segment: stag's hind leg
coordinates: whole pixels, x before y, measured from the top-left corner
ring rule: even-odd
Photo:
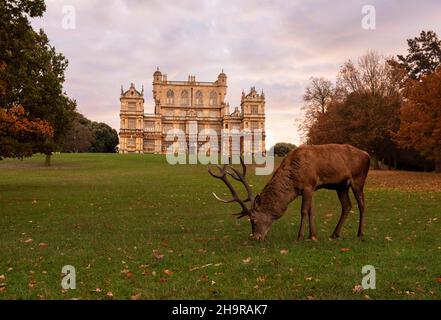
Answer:
[[[342,227],[352,207],[352,206],[349,195],[349,186],[345,186],[337,190],[337,193],[342,206],[342,209],[340,218],[338,223],[332,235],[331,234],[331,238],[335,239],[339,237],[341,232]]]
[[[353,185],[352,190],[357,201],[360,216],[359,221],[358,236],[360,239],[363,238],[364,232],[364,219],[365,205],[364,192],[363,187],[358,186],[354,186]]]

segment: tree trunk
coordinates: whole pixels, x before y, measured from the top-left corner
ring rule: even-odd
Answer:
[[[46,154],[45,162],[45,166],[49,167],[50,165],[51,167],[51,158],[52,154]]]
[[[378,159],[376,156],[372,156],[372,158],[373,166],[374,170],[380,170],[380,167]]]
[[[435,160],[435,172],[437,173],[441,173],[441,159],[437,160]]]

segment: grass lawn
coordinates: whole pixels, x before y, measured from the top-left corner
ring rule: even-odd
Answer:
[[[227,195],[226,186],[208,175],[204,166],[169,166],[162,155],[146,155],[65,154],[53,156],[53,167],[43,167],[44,157],[38,156],[23,161],[5,160],[0,162],[0,299],[108,299],[108,292],[118,299],[441,299],[441,175],[403,172],[370,172],[366,191],[366,239],[362,242],[356,238],[358,219],[356,206],[348,219],[340,239],[332,241],[328,239],[340,216],[340,206],[335,192],[323,190],[316,193],[314,198],[320,241],[295,242],[299,224],[299,198],[291,205],[286,215],[272,226],[267,241],[260,243],[248,240],[251,229],[248,220],[235,220],[230,214],[238,212],[238,204],[219,204],[211,195],[212,191]],[[361,283],[363,275],[361,271],[364,264],[376,267],[376,290],[354,292],[353,288]],[[66,291],[61,288],[61,269],[65,264],[76,267],[77,289]],[[270,177],[255,177],[250,169],[249,178],[257,194]]]

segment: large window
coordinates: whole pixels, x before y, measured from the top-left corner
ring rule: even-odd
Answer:
[[[155,130],[155,122],[153,121],[145,121],[144,124],[145,131],[152,132],[156,131]]]
[[[167,93],[167,101],[166,101],[168,105],[173,105],[174,103],[174,92],[171,90],[170,89]]]
[[[127,146],[130,147],[135,147],[136,145],[136,139],[134,138],[128,138],[127,141]]]
[[[259,112],[259,107],[256,105],[252,105],[251,108],[251,114],[253,115],[257,115]]]
[[[257,122],[251,122],[251,130],[258,130],[259,128],[259,123]]]
[[[181,92],[181,105],[189,105],[189,94],[187,90],[185,90]]]
[[[136,102],[128,102],[128,111],[133,112],[137,111],[136,110]]]
[[[203,105],[203,95],[201,91],[199,89],[196,93],[195,100],[195,104],[198,105]]]
[[[136,119],[128,119],[128,129],[136,129]]]
[[[217,93],[214,91],[210,93],[210,97],[209,104],[210,106],[214,106],[218,104],[217,101]]]

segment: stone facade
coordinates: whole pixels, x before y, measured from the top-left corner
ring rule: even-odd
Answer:
[[[242,93],[241,106],[230,113],[229,104],[225,102],[227,91],[227,77],[223,72],[219,74],[215,82],[203,82],[197,81],[195,76],[190,75],[186,81],[168,81],[167,75],[161,73],[158,69],[153,75],[154,114],[144,113],[144,88],[139,92],[132,83],[126,92],[121,87],[120,108],[120,138],[119,153],[166,153],[173,148],[174,141],[167,141],[166,136],[170,129],[180,129],[186,133],[187,143],[189,139],[189,126],[197,126],[198,133],[203,129],[214,129],[218,134],[219,147],[216,151],[220,150],[221,133],[227,133],[231,131],[252,132],[256,130],[263,133],[260,141],[254,142],[254,152],[265,152],[265,97],[263,92],[258,94],[253,86],[248,94]],[[241,152],[251,153],[251,143],[241,142]],[[210,152],[207,141],[197,141],[197,149],[205,148],[208,153]]]

